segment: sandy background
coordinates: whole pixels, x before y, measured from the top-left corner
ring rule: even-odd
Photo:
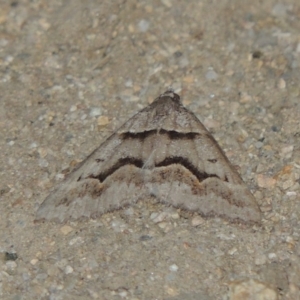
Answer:
[[[0,1],[0,11],[0,205],[1,214],[0,225],[0,299],[188,299],[300,299],[300,198],[299,194],[300,160],[300,86],[300,5],[298,1],[210,1],[155,0],[151,1],[118,0],[114,1]],[[264,214],[262,226],[231,224],[221,219],[202,219],[162,205],[152,206],[145,203],[86,222],[34,224],[34,216],[39,205],[58,182],[123,122],[149,103],[171,85],[181,96],[184,104],[196,114],[214,135],[255,196]]]

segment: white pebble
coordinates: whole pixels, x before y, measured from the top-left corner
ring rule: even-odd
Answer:
[[[278,256],[274,253],[269,253],[268,256],[269,259],[272,260],[276,259],[277,257]]]
[[[233,255],[239,250],[235,247],[232,247],[234,248],[229,249],[228,253],[229,255]]]
[[[70,274],[74,272],[72,271],[74,271],[72,267],[68,265],[69,266],[66,266],[65,270],[65,274]]]
[[[101,109],[98,107],[94,107],[90,109],[90,113],[89,114],[91,117],[95,117],[101,115]]]
[[[151,220],[155,223],[159,223],[163,221],[167,216],[167,213],[165,212],[163,212],[159,214],[154,218]]]
[[[173,272],[177,272],[178,270],[178,266],[175,264],[171,264],[173,265],[169,266],[169,270]]]
[[[35,265],[39,260],[35,258],[33,259],[29,262],[33,265]]]
[[[191,221],[192,226],[196,227],[203,224],[205,221],[202,217],[198,216],[195,216]]]
[[[77,110],[77,106],[76,105],[72,105],[70,108],[70,112],[73,112]]]
[[[31,143],[31,145],[29,147],[30,149],[35,148],[39,147],[37,146],[39,145],[35,142]]]
[[[121,291],[119,294],[120,297],[122,298],[126,298],[128,293],[126,292],[128,291]]]
[[[139,29],[141,32],[145,32],[149,29],[150,23],[146,20],[142,19],[138,24]]]
[[[133,88],[133,83],[132,79],[127,79],[125,83],[125,87],[131,88],[132,86]]]
[[[72,246],[76,244],[77,245],[83,244],[84,243],[84,239],[83,238],[79,236],[80,237],[76,237],[71,240],[70,239],[69,245]]]

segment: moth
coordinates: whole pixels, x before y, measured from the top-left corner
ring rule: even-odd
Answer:
[[[151,198],[158,202],[178,208],[198,213],[205,217],[221,217],[233,222],[256,223],[261,222],[261,211],[255,199],[216,141],[195,115],[183,106],[178,95],[171,90],[168,90],[131,118],[87,157],[41,204],[36,215],[36,221],[47,220],[62,222],[84,218],[96,218],[108,212],[119,209],[139,201],[146,201]]]

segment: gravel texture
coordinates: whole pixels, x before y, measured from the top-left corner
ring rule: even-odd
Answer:
[[[73,0],[0,1],[0,209],[3,216],[0,220],[0,298],[12,300],[35,299],[109,299],[226,300],[249,299],[300,299],[300,121],[300,2],[293,0],[277,1],[146,0],[85,1]],[[229,223],[221,219],[206,219],[168,207],[145,202],[86,222],[50,223],[34,224],[36,209],[55,185],[122,123],[170,86],[181,95],[184,104],[196,114],[213,134],[252,191],[263,212],[262,226],[250,226]]]

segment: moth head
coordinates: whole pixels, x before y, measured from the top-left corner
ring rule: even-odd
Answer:
[[[174,89],[170,87],[171,88],[169,88],[156,99],[155,101],[160,100],[163,98],[171,98],[172,100],[178,102],[176,103],[181,103],[180,98],[180,96],[174,92]]]

